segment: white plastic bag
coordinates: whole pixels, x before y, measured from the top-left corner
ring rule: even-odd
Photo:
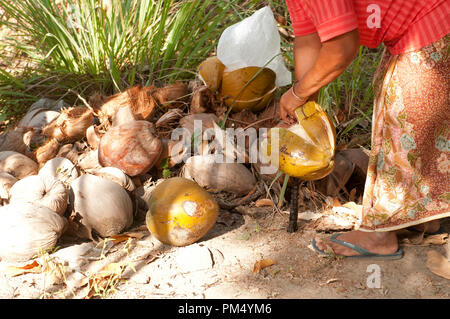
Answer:
[[[279,87],[289,85],[292,81],[291,73],[286,67],[281,55],[280,42],[280,38],[275,19],[273,14],[270,8],[267,6],[255,12],[252,16],[251,16],[225,29],[219,40],[217,51],[217,56],[227,69],[231,71],[250,66],[267,67],[273,70],[276,74],[276,85]],[[270,64],[265,64],[273,58]]]

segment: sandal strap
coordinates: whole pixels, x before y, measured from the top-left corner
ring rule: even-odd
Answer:
[[[352,249],[360,254],[366,256],[368,256],[377,255],[361,247],[355,245],[351,243],[347,242],[337,239],[338,236],[342,234],[343,233],[337,233],[330,236],[330,241]]]

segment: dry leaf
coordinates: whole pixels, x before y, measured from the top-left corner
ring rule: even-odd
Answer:
[[[450,280],[450,261],[449,261],[442,255],[436,251],[428,251],[427,254],[427,260],[426,265],[429,269],[432,272],[437,275],[445,278]]]
[[[265,199],[260,199],[255,202],[255,205],[256,207],[271,206],[271,207],[275,205],[274,204],[272,200],[271,199],[263,198]]]
[[[449,234],[447,233],[444,233],[440,234],[430,235],[426,237],[425,237],[422,244],[425,245],[443,245],[448,242]]]
[[[120,234],[111,236],[108,238],[113,240],[113,244],[117,244],[121,242],[125,241],[131,238],[142,239],[145,235],[144,233],[140,232],[128,232]]]
[[[253,273],[255,274],[259,273],[261,270],[262,269],[273,265],[276,263],[271,259],[263,259],[258,261],[254,264]]]
[[[334,197],[333,200],[333,207],[338,207],[342,206],[340,202],[337,198],[338,197]]]
[[[106,289],[109,284],[111,284],[110,280],[112,277],[116,277],[120,279],[121,275],[125,268],[123,263],[110,263],[91,276],[86,278],[80,282],[80,287],[88,284],[88,288],[87,293],[83,299],[89,299],[93,297],[96,289]]]
[[[328,284],[336,282],[340,280],[339,278],[333,278],[328,280],[327,280],[326,284]]]
[[[28,273],[40,273],[43,271],[42,267],[37,261],[33,261],[33,262],[24,266],[20,267],[12,266],[8,266],[5,270],[5,274],[9,276],[13,277],[21,275]]]
[[[399,232],[398,237],[399,235],[400,242],[404,245],[409,246],[413,245],[418,246],[441,245],[444,245],[448,240],[449,234],[445,233],[426,236],[423,232],[418,233],[409,231],[405,231],[403,232]]]

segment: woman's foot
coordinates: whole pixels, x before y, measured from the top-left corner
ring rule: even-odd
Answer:
[[[422,232],[429,234],[435,233],[439,231],[440,227],[440,220],[434,220],[429,222],[428,222],[411,227],[412,228],[417,231]]]
[[[383,255],[388,254],[394,254],[398,249],[398,242],[396,232],[372,232],[352,231],[350,232],[344,233],[338,236],[337,239],[343,241],[350,243],[365,249],[372,253]],[[326,239],[315,238],[317,247],[322,250],[327,251],[327,247],[331,247],[335,254],[341,256],[351,256],[360,255],[357,251],[339,244],[330,241]]]

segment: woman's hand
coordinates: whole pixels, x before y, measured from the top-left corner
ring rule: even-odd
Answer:
[[[295,110],[305,104],[309,98],[314,99],[314,95],[323,87],[329,84],[345,71],[356,55],[359,49],[359,34],[357,29],[348,32],[321,43],[317,33],[305,36],[296,37],[294,44],[295,76],[298,81],[282,97],[280,101],[280,115],[283,120],[291,124],[296,122]]]
[[[280,103],[280,116],[282,120],[290,124],[294,124],[296,121],[295,110],[300,107],[301,107],[307,102],[308,98],[304,98],[299,96],[295,93],[295,85],[285,92],[281,98]]]

